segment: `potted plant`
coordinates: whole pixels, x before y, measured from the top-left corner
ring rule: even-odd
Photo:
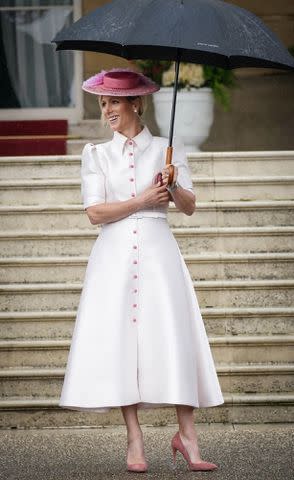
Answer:
[[[178,137],[181,137],[187,151],[200,151],[199,147],[208,137],[213,120],[214,104],[214,100],[218,101],[227,112],[230,107],[230,98],[228,88],[236,86],[236,78],[232,70],[227,70],[217,67],[182,62],[180,66],[175,121],[175,132]],[[155,119],[161,135],[168,138],[175,71],[174,61],[137,60],[133,62],[140,71],[151,78],[161,86],[161,90],[153,94]]]

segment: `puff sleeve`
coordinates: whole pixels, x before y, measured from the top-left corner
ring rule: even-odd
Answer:
[[[190,191],[195,194],[195,189],[194,191],[193,185],[190,168],[188,162],[185,150],[184,145],[181,141],[177,140],[174,143],[172,163],[178,167],[178,175],[177,180],[181,187]]]
[[[105,176],[99,164],[99,157],[96,146],[91,143],[87,143],[84,147],[81,157],[81,192],[83,203],[84,209],[92,205],[106,202],[105,201],[106,194],[105,191]]]

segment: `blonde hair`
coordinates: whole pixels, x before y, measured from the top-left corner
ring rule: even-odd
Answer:
[[[127,99],[130,103],[135,99],[139,99],[139,109],[138,114],[141,118],[142,117],[146,111],[147,107],[147,100],[145,95],[143,96],[130,96],[122,97]],[[102,96],[104,95],[99,95],[98,98],[98,103],[100,108],[101,114],[101,119],[103,122],[104,126],[105,126],[109,125],[102,111]]]

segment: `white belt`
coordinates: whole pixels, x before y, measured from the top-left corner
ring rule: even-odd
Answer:
[[[160,217],[163,218],[167,218],[167,214],[162,212],[154,211],[139,211],[128,216],[127,218],[138,218],[151,217],[156,218]]]

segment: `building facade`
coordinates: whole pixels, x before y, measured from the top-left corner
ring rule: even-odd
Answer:
[[[101,69],[129,65],[126,60],[115,56],[90,52],[55,51],[55,45],[50,41],[62,27],[68,25],[83,15],[108,2],[104,0],[2,0],[0,7],[0,19],[1,33],[0,44],[1,54],[0,73],[1,83],[0,106],[0,120],[67,118],[70,124],[78,124],[86,119],[96,119],[99,115],[95,98],[81,91],[81,82]],[[203,146],[203,150],[287,150],[294,149],[293,123],[294,85],[292,74],[281,70],[245,68],[236,70],[238,81],[238,88],[231,91],[232,104],[230,112],[224,112],[216,103],[214,124],[209,138]],[[294,43],[294,3],[290,0],[283,0],[279,2],[272,0],[233,0],[232,3],[250,10],[261,18],[278,36],[286,47],[292,47]],[[151,107],[148,119],[152,130],[157,133]]]

